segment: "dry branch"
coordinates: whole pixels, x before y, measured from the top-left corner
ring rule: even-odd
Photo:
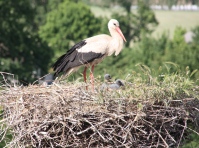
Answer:
[[[52,86],[46,87],[33,85],[26,87],[9,87],[1,91],[1,105],[3,108],[3,118],[1,121],[1,136],[5,137],[6,130],[10,129],[13,135],[13,140],[6,146],[13,147],[58,147],[62,148],[69,147],[141,147],[175,147],[179,145],[187,131],[187,121],[191,121],[194,123],[198,120],[194,118],[194,115],[198,115],[199,105],[199,101],[196,99],[186,99],[179,101],[173,100],[169,100],[169,105],[165,105],[163,101],[154,100],[150,102],[149,100],[142,100],[142,108],[139,107],[138,103],[140,100],[136,101],[130,97],[120,97],[122,92],[109,91],[101,93],[93,93],[85,90],[82,84],[78,84],[74,85],[70,84],[53,84]]]

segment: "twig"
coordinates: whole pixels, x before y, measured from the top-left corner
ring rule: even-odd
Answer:
[[[95,125],[94,127],[93,123],[92,125],[91,122],[90,122],[86,119],[84,119],[85,121],[89,123],[91,126],[84,130],[77,133],[75,134],[78,135],[83,134],[84,133],[91,129],[97,130],[96,129],[96,127],[95,126],[99,126],[100,125],[111,120],[112,119],[106,119],[106,120],[99,123]]]
[[[175,139],[171,136],[165,127],[164,128],[164,129],[171,140],[175,143],[176,143]]]
[[[186,127],[188,129],[195,133],[199,136],[199,133],[192,129],[188,127]],[[184,126],[180,124],[175,123],[175,124],[184,128],[185,128],[185,126]]]
[[[153,129],[159,136],[162,140],[167,148],[170,147],[168,145],[159,132],[154,128],[150,125],[148,124],[144,124],[146,125]]]
[[[193,108],[199,112],[199,108],[198,110],[196,107],[193,107]]]
[[[187,120],[185,118],[184,122],[185,124],[180,137],[177,147],[178,148],[182,139],[184,132],[187,127]]]

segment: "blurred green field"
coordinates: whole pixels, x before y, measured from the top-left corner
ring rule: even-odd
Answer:
[[[187,30],[191,30],[194,27],[198,25],[199,25],[199,12],[181,11],[155,11],[156,16],[157,20],[158,18],[159,24],[155,32],[154,33],[155,36],[159,36],[160,34],[166,30],[167,31],[169,31],[171,36],[173,35],[173,32],[176,26],[180,26],[187,29]]]
[[[188,30],[190,30],[197,25],[199,25],[199,13],[198,11],[194,12],[188,11],[164,11],[156,10],[158,11],[154,11],[156,15],[157,21],[158,19],[159,24],[157,28],[153,34],[154,37],[158,37],[159,36],[164,32],[169,32],[170,37],[172,37],[173,36],[173,32],[177,25],[187,29]],[[93,6],[92,5],[91,10],[96,16],[105,16],[109,18],[110,18],[112,13],[118,11],[124,12],[123,11],[121,8],[114,8],[110,9],[106,8],[102,8]]]

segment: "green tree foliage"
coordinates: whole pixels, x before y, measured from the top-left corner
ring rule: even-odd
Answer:
[[[131,41],[140,41],[142,36],[144,36],[141,34],[147,35],[152,33],[157,25],[158,25],[158,21],[156,20],[154,12],[151,10],[148,4],[140,0],[139,2],[138,0],[138,6],[137,13],[131,13],[130,9],[131,3],[131,1],[124,1],[118,0],[118,4],[119,3],[124,7],[126,11],[126,15],[122,14],[122,15],[117,13],[113,14],[112,17],[118,19],[122,25],[121,24],[121,28],[128,42],[126,44],[127,48],[128,46],[129,48]]]
[[[58,8],[49,12],[47,15],[47,19],[45,24],[44,25],[40,27],[40,31],[39,33],[41,38],[49,44],[52,49],[56,51],[56,59],[61,54],[67,51],[74,43],[79,41],[90,36],[92,36],[99,32],[101,24],[100,20],[94,17],[89,8],[84,4],[80,2],[73,2],[75,1],[66,0],[58,5]]]
[[[132,0],[113,0],[116,2],[120,5],[126,10],[127,14],[131,13],[131,10]]]
[[[194,34],[193,38],[193,42],[195,45],[199,45],[199,26],[196,26],[196,27],[192,29],[192,31]]]
[[[175,30],[174,34],[173,39],[169,39],[169,35],[163,34],[160,38],[156,39],[155,38],[147,37],[141,41],[137,47],[136,48],[140,49],[139,62],[143,63],[152,68],[158,70],[161,66],[165,64],[165,62],[170,62],[174,63],[178,65],[178,69],[185,72],[185,73],[189,74],[193,72],[197,69],[199,69],[199,64],[198,66],[199,60],[199,42],[198,44],[199,37],[197,31],[198,29],[199,31],[199,27],[194,27],[193,31],[195,35],[192,42],[190,43],[186,43],[184,37],[186,30],[178,26]],[[175,66],[170,66],[169,71],[170,72],[175,72],[176,70]],[[192,77],[197,79],[199,75],[197,71]],[[159,72],[164,73],[168,71],[168,68],[161,71]]]
[[[32,6],[35,10],[36,11],[35,22],[40,26],[44,24],[46,20],[46,14],[51,11],[57,9],[59,4],[65,0],[30,0],[30,2]]]
[[[177,27],[174,33],[174,37],[170,44],[170,46],[164,51],[168,54],[165,54],[165,58],[167,61],[171,61],[174,62],[182,67],[182,68],[189,67],[190,71],[194,71],[195,69],[199,69],[199,64],[198,66],[199,60],[199,47],[198,40],[199,38],[197,38],[197,31],[196,34],[195,39],[190,43],[186,43],[184,39],[184,35],[186,32],[186,30],[180,27]],[[198,27],[197,27],[192,30],[197,30]]]
[[[181,147],[184,148],[197,148],[199,145],[199,137],[196,133],[192,132],[192,134],[191,132],[187,138],[186,140],[185,138],[184,145]]]
[[[5,0],[0,0],[0,28],[0,71],[12,73],[17,75],[19,80],[23,82],[27,83],[32,80],[38,75],[37,71],[41,71],[41,75],[47,72],[50,58],[52,55],[52,53],[45,43],[41,42],[41,40],[38,36],[35,29],[36,24],[34,23],[35,11],[31,6],[28,0],[23,0],[15,1],[9,0],[3,1]]]

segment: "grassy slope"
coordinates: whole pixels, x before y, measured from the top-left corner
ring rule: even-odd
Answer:
[[[159,25],[153,35],[157,37],[158,36],[163,32],[165,31],[169,31],[171,37],[173,34],[173,32],[176,26],[181,26],[186,29],[189,30],[194,27],[194,26],[199,25],[199,12],[181,11],[154,11],[159,22]],[[112,13],[118,11],[118,12],[122,12],[122,9],[118,8],[119,9],[111,9],[96,7],[92,6],[94,7],[91,7],[91,11],[97,16],[105,16],[110,18]]]

